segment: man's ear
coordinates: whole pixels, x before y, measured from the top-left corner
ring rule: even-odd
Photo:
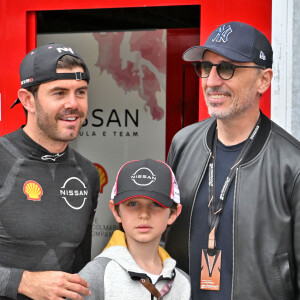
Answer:
[[[23,106],[28,112],[33,113],[35,112],[35,107],[34,96],[28,90],[24,89],[20,89],[18,92],[18,97]]]
[[[174,222],[180,214],[182,210],[182,206],[181,204],[177,204],[177,207],[175,211],[171,211],[171,213],[169,217],[168,223],[166,224],[170,225],[174,223]]]
[[[118,223],[122,223],[122,222],[121,218],[116,210],[115,205],[113,200],[110,200],[109,203],[110,209],[112,212],[115,219]]]
[[[260,73],[260,84],[258,88],[258,93],[260,93],[262,95],[269,87],[271,83],[273,75],[273,73],[272,69],[269,68],[264,70]]]

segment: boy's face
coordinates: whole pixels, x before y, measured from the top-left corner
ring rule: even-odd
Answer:
[[[176,211],[172,212],[170,208],[165,208],[161,206],[156,202],[144,197],[134,197],[119,204],[119,209],[118,213],[112,200],[110,202],[110,207],[117,222],[121,223],[126,234],[127,243],[135,242],[140,243],[147,243],[152,242],[159,243],[162,234],[168,225],[170,225],[174,222],[181,211],[181,205],[178,206]]]

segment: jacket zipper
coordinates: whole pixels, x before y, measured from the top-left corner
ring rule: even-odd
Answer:
[[[234,240],[235,226],[235,220],[236,202],[236,197],[237,181],[238,181],[237,179],[239,167],[236,170],[235,180],[234,187],[233,207],[233,217],[232,234],[232,241],[233,239],[232,246],[233,255],[232,257],[233,261],[232,266],[232,281],[231,296],[231,300],[233,300],[233,291],[234,275],[235,257],[234,244],[235,244]]]
[[[207,167],[209,163],[210,159],[212,155],[212,153],[213,152],[209,151],[209,155],[205,166],[202,172],[202,176],[201,176],[197,186],[193,200],[190,216],[189,225],[189,230],[188,235],[189,233],[188,240],[188,252],[189,270],[189,274],[190,272],[190,249],[191,231],[191,224],[193,211],[196,197],[197,197],[198,191],[205,174]]]

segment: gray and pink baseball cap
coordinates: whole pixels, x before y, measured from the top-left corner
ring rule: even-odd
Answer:
[[[111,197],[116,205],[120,204],[122,202],[135,197],[146,197],[158,203],[164,207],[170,207],[175,203],[180,204],[180,196],[177,182],[174,173],[168,165],[162,161],[150,159],[145,159],[143,160],[135,160],[124,164],[118,172],[114,186],[112,190]]]

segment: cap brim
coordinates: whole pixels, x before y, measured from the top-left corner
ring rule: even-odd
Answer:
[[[16,105],[20,103],[21,103],[19,99],[20,98],[17,98],[10,108],[11,109]]]
[[[248,62],[253,60],[248,57],[240,54],[231,50],[232,49],[213,47],[195,46],[190,48],[185,51],[182,57],[184,61],[199,61],[203,59],[203,56],[204,52],[208,50],[218,54],[224,57],[233,61],[242,62]]]
[[[186,50],[183,54],[182,58],[186,61],[198,61],[202,60],[204,52],[208,49],[207,48],[202,46],[195,46]]]
[[[160,204],[161,206],[170,208],[175,202],[169,198],[159,193],[158,193],[151,191],[143,191],[139,190],[141,191],[128,191],[115,195],[114,199],[113,199],[115,204],[117,205],[124,201],[125,201],[131,198],[140,197],[144,197],[149,198],[154,201]]]

